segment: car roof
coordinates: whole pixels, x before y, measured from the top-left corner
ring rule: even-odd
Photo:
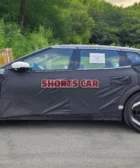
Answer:
[[[78,44],[69,44],[67,45],[55,45],[50,47],[55,48],[71,48],[86,49],[100,49],[109,50],[113,50],[128,51],[135,51],[140,52],[140,49],[136,48],[127,47],[115,46],[100,45],[86,45],[80,44],[82,45]]]

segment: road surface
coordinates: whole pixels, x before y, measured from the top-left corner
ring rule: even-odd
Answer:
[[[125,126],[120,123],[105,122],[64,122],[48,121],[50,122],[42,121],[31,121],[27,122],[4,122],[0,123],[0,168],[140,168],[140,134],[139,134]]]

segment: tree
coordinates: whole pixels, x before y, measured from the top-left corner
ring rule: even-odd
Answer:
[[[58,43],[56,44],[66,43],[64,44],[75,43],[86,44],[91,43],[107,45],[113,44],[118,45],[118,44],[122,45],[139,46],[140,42],[140,3],[136,3],[130,7],[124,8],[115,6],[109,3],[104,0],[11,0],[0,0],[0,19],[3,18],[3,22],[0,22],[0,47],[12,47],[16,56],[19,57],[18,52],[25,54],[26,53],[40,48],[48,45]],[[21,46],[22,50],[17,48]]]
[[[20,0],[20,27],[22,31],[24,28],[25,12],[25,4],[26,0]]]

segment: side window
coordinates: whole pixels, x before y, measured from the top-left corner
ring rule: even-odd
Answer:
[[[127,56],[131,63],[140,63],[140,54],[133,52],[127,52]]]
[[[69,63],[73,53],[73,49],[68,49],[56,48],[52,48],[50,49],[45,51],[41,53],[35,55],[23,61],[29,63],[33,70],[40,70],[38,71],[43,70],[41,71],[46,70],[63,70],[68,69]]]
[[[104,50],[98,49],[99,50],[87,49],[83,49],[82,51],[81,49],[80,57],[81,55],[80,69],[93,69],[110,68],[115,68],[119,67],[120,57],[117,51],[108,50]]]

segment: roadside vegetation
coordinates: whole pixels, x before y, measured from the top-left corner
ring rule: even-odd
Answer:
[[[50,45],[59,44],[90,44],[113,45],[128,46],[133,47],[140,48],[140,3],[136,3],[132,6],[126,8],[114,6],[106,1],[96,0],[11,0],[0,0],[0,48],[12,48],[13,52],[14,58],[18,58],[33,51],[43,48]]]

